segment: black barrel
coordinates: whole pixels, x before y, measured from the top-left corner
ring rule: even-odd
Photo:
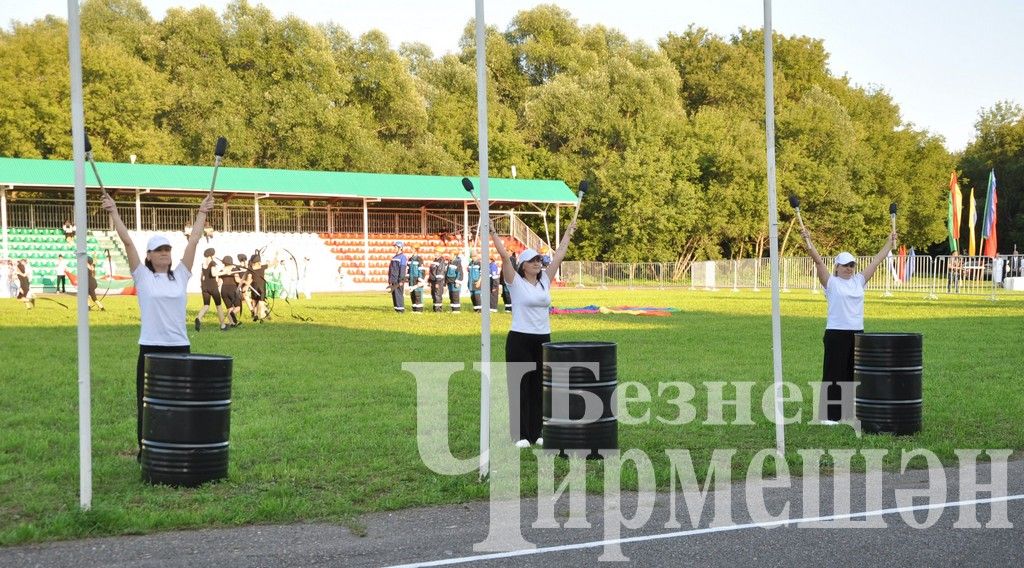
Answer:
[[[141,461],[143,480],[150,483],[190,487],[227,477],[228,461],[231,391],[232,357],[182,353],[155,353],[146,355],[143,400],[143,424]]]
[[[617,384],[617,369],[616,344],[604,342],[550,342],[543,345],[543,424],[542,429],[543,445],[544,449],[570,450],[591,450],[591,455],[596,454],[596,449],[618,449],[616,412],[614,395]],[[597,377],[590,369],[572,366],[566,378],[564,371],[553,373],[551,363],[589,363],[598,365]],[[585,420],[585,399],[577,393],[592,392],[601,403],[600,416],[596,411],[598,406],[593,402],[592,420]],[[555,409],[555,400],[568,401],[568,408]]]
[[[920,431],[922,426],[923,337],[919,333],[863,333],[855,335],[854,380],[858,382],[855,402],[857,419],[861,422],[861,431],[869,433],[890,433],[900,435],[912,434]]]

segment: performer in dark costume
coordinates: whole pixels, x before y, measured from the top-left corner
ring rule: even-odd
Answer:
[[[261,261],[261,257],[257,254],[253,254],[249,260],[249,273],[251,276],[250,288],[254,303],[253,321],[263,322],[268,317],[266,301],[266,268]]]
[[[227,255],[222,260],[222,267],[218,274],[218,278],[221,283],[220,293],[226,310],[226,316],[232,328],[240,325],[241,294],[239,288],[240,276],[231,256]]]
[[[87,258],[88,286],[88,296],[96,307],[101,311],[105,311],[104,307],[97,297],[97,292],[98,285],[96,277],[96,268],[94,260],[91,256]],[[93,309],[91,305],[89,309]]]
[[[17,299],[22,300],[25,304],[27,309],[32,309],[35,304],[34,298],[30,292],[30,271],[29,264],[27,259],[20,259],[16,264],[15,272],[18,282],[18,288]]]
[[[251,291],[251,283],[252,277],[248,270],[249,261],[247,255],[240,253],[236,255],[237,263],[237,268],[239,272],[239,294],[242,306],[246,307],[249,311],[249,315],[254,317],[255,309]],[[241,318],[241,306],[238,313]]]
[[[406,256],[403,251],[405,244],[401,241],[396,241],[394,244],[396,251],[390,262],[388,272],[388,289],[391,293],[394,311],[400,313],[405,313],[404,298],[404,280],[408,261]]]
[[[207,248],[204,252],[204,257],[201,267],[200,285],[203,299],[203,305],[200,309],[194,321],[194,326],[196,331],[200,330],[203,317],[209,311],[211,300],[215,304],[221,331],[227,330],[222,305],[222,295],[219,286],[218,278],[213,274],[216,269],[215,249]]]
[[[433,261],[429,269],[429,273],[433,311],[436,312],[441,312],[443,308],[443,301],[445,281],[445,275],[447,271],[447,263],[442,247],[436,248],[437,256]]]
[[[413,313],[423,313],[423,293],[425,281],[426,271],[423,265],[423,261],[419,253],[419,247],[408,260],[407,277],[407,281],[410,288],[410,297]]]

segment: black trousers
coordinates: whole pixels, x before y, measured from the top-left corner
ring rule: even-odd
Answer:
[[[431,285],[432,307],[434,312],[440,312],[443,308],[443,301],[445,286],[444,281],[432,281]]]
[[[511,301],[511,296],[510,292],[508,288],[503,286],[502,289],[502,298],[504,306],[505,312],[511,312],[512,308]]]
[[[55,292],[60,293],[66,293],[66,275],[60,274],[56,276],[56,287]]]
[[[412,312],[423,312],[423,289],[420,287],[416,287],[411,289],[410,296],[412,307]]]
[[[145,355],[149,353],[190,353],[190,346],[154,346],[140,345],[139,354],[137,364],[136,390],[137,410],[137,440],[139,452],[141,451],[142,429],[143,403]]]
[[[470,292],[471,300],[474,311],[479,312],[481,309],[481,295],[479,290],[473,290]]]
[[[823,339],[824,349],[822,382],[825,383],[827,406],[827,420],[839,421],[844,418],[850,419],[854,416],[843,416],[841,402],[841,388],[837,383],[844,382],[852,382],[854,378],[854,336],[864,330],[842,330],[826,329]]]
[[[533,369],[522,376],[522,380],[513,365],[506,366],[510,406],[510,433],[513,441],[524,439],[534,443],[541,435],[543,412],[542,387],[543,373],[543,344],[550,341],[550,334],[528,334],[514,331],[510,331],[506,339],[505,353],[506,363],[528,362],[533,364]]]

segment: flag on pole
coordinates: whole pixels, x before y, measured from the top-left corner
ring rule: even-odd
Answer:
[[[952,193],[947,198],[947,234],[950,252],[954,252],[958,251],[958,242],[954,232],[954,210]]]
[[[977,221],[977,217],[976,202],[974,194],[974,189],[972,186],[970,198],[968,223],[969,225],[969,256],[975,256],[976,254],[975,229]]]
[[[962,194],[955,171],[951,175],[950,187],[952,200],[953,212],[953,228],[954,240],[959,241],[961,223],[962,204],[963,198]]]
[[[982,254],[994,258],[997,254],[997,232],[996,228],[997,206],[997,200],[996,179],[994,173],[994,169],[991,169],[989,178],[984,218],[982,228],[982,236],[985,240],[984,247]]]

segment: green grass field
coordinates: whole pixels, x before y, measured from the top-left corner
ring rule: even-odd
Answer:
[[[134,371],[137,354],[138,312],[134,297],[107,297],[107,312],[91,312],[94,470],[93,510],[78,510],[77,351],[74,298],[64,298],[71,311],[41,300],[30,312],[14,299],[0,302],[0,545],[100,535],[132,534],[169,529],[320,520],[344,523],[358,531],[360,513],[487,498],[488,487],[471,474],[451,477],[434,474],[419,459],[416,443],[416,380],[400,368],[404,361],[479,361],[479,317],[473,314],[393,314],[386,294],[322,295],[297,305],[296,312],[314,319],[309,324],[290,317],[289,307],[279,301],[272,321],[221,333],[209,315],[203,332],[191,331],[193,352],[234,356],[230,480],[190,490],[143,485],[134,456]],[[608,340],[618,343],[618,380],[644,382],[655,395],[653,403],[629,408],[635,416],[649,408],[653,416],[674,418],[676,409],[657,389],[658,382],[687,381],[696,387],[697,421],[677,427],[654,421],[636,426],[620,425],[620,448],[643,449],[653,460],[659,485],[667,487],[669,466],[664,449],[690,448],[700,478],[714,448],[737,448],[734,470],[742,473],[757,450],[774,447],[775,426],[755,411],[755,426],[706,425],[706,381],[754,381],[757,401],[771,382],[770,292],[750,293],[635,290],[557,290],[555,306],[595,304],[674,306],[682,311],[666,319],[618,315],[553,317],[553,340]],[[787,461],[799,473],[801,448],[890,448],[887,467],[896,467],[901,449],[928,448],[948,462],[957,448],[1024,449],[1021,334],[1024,329],[1024,296],[1002,295],[1000,301],[961,297],[924,301],[917,294],[885,298],[869,294],[866,331],[905,331],[925,334],[924,431],[914,437],[856,436],[852,428],[798,424],[787,427]],[[820,377],[824,308],[823,296],[797,290],[782,296],[785,380],[802,384]],[[457,457],[475,456],[478,439],[479,375],[466,370],[451,378],[451,445]],[[493,359],[501,362],[509,315],[493,316]],[[536,468],[530,455],[523,465],[524,494],[536,494]],[[602,462],[588,462],[588,488],[597,491],[602,485]],[[200,299],[192,297],[188,314],[193,317]],[[637,484],[626,470],[623,488]],[[812,404],[808,399],[800,408],[809,418]]]

